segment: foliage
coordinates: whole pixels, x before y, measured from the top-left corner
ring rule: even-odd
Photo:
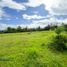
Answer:
[[[11,33],[24,32],[28,32],[37,31],[41,31],[52,30],[56,30],[54,31],[58,34],[62,32],[63,31],[67,31],[67,25],[65,24],[64,26],[64,24],[61,26],[54,25],[50,24],[48,24],[48,25],[42,28],[40,26],[36,28],[29,28],[27,27],[23,28],[20,26],[16,27],[18,28],[7,27],[7,29],[5,30],[1,30],[0,33]]]
[[[67,49],[66,45],[67,41],[67,38],[66,38],[63,36],[59,34],[60,35],[56,35],[55,39],[54,37],[53,40],[50,44],[49,46],[52,50],[59,51],[63,51]]]
[[[49,47],[54,50],[59,51],[63,51],[67,49],[66,45],[67,41],[67,38],[60,34],[65,31],[65,27],[64,26],[60,26],[55,29],[56,37],[52,39],[54,40],[50,43]]]
[[[64,31],[64,27],[62,26],[59,27],[55,29],[57,30],[55,30],[56,34],[59,34]]]
[[[64,28],[67,33],[67,24],[66,25],[65,23]]]

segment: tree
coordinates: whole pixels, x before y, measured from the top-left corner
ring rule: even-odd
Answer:
[[[40,26],[36,28],[37,31],[41,31],[41,27]]]
[[[28,28],[26,26],[24,29],[23,27],[23,32],[28,32]]]
[[[21,26],[18,26],[17,28],[17,32],[22,32],[22,30]]]
[[[7,27],[7,30],[4,32],[9,33],[13,32],[12,31],[12,28],[11,27]]]
[[[15,28],[7,27],[7,30],[4,30],[4,33],[13,33],[17,32]]]
[[[52,28],[50,27],[52,26],[48,25],[43,29],[46,30],[50,30]]]

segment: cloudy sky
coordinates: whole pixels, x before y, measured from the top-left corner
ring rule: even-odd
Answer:
[[[59,23],[63,23],[61,22],[67,23],[67,0],[0,0],[0,29],[4,29],[9,26],[13,27],[17,27],[19,25],[23,27],[27,26],[30,27],[35,27],[39,26],[43,27],[48,24],[53,23],[57,23],[55,22]]]

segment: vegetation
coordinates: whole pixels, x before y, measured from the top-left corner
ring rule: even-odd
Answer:
[[[49,30],[51,31],[43,31],[39,32],[41,31],[31,32],[29,35],[29,32],[21,33],[5,34],[0,34],[0,66],[3,67],[67,67],[67,52],[63,51],[65,52],[62,53],[58,52],[60,53],[53,52],[49,49],[47,44],[51,42],[53,42],[51,41],[55,38],[53,37],[56,37],[56,40],[54,41],[58,41],[56,36],[58,35],[55,33],[56,32]],[[64,38],[64,35],[67,39],[67,35],[64,31],[61,35],[63,35]],[[64,46],[61,46],[60,49],[62,50],[61,48]],[[59,41],[58,44],[60,44]],[[65,44],[66,46],[67,44],[67,43]],[[55,51],[54,49],[53,51]]]
[[[59,51],[63,52],[63,51],[67,50],[67,45],[66,47],[67,40],[66,36],[61,35],[61,33],[67,31],[64,29],[66,29],[65,25],[63,26],[61,26],[55,29],[56,36],[54,37],[51,43],[49,43],[49,47],[53,50],[55,51]]]
[[[26,28],[23,28],[20,26],[17,27],[17,28],[11,28],[11,27],[7,27],[7,29],[3,30],[0,31],[0,33],[34,32],[33,31],[46,31],[46,30],[56,30],[56,33],[59,34],[59,32],[62,32],[62,31],[67,31],[67,25],[66,24],[64,25],[64,24],[60,26],[57,26],[57,25],[52,25],[52,24],[51,25],[47,25],[46,27],[42,28],[40,26],[36,28],[28,28],[27,26]],[[56,29],[57,29],[57,30]]]
[[[51,45],[49,45],[52,50],[55,51],[61,51],[62,52],[67,50],[67,45],[66,47],[67,39],[67,38],[62,36],[63,35],[56,35],[56,36],[50,44]]]
[[[4,33],[2,34],[0,34],[0,67],[67,67],[67,27],[66,25],[58,26],[54,25],[56,26],[49,25],[44,28],[39,27],[35,29],[36,28],[30,28],[32,29],[26,28],[28,27],[22,29],[19,25],[17,28],[14,28],[8,27],[6,30],[0,31],[0,33]],[[22,33],[19,32],[24,32]],[[49,45],[49,49],[48,47]],[[33,32],[34,31],[36,32]],[[9,33],[11,34],[8,34]]]

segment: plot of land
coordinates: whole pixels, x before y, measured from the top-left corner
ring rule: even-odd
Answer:
[[[43,31],[41,32],[34,32],[28,33],[30,32],[20,33],[14,33],[4,34],[0,34],[0,67],[67,67],[67,52],[59,53],[55,53],[53,52],[49,49],[47,44],[51,41],[54,36],[56,35],[55,32],[51,31]]]

